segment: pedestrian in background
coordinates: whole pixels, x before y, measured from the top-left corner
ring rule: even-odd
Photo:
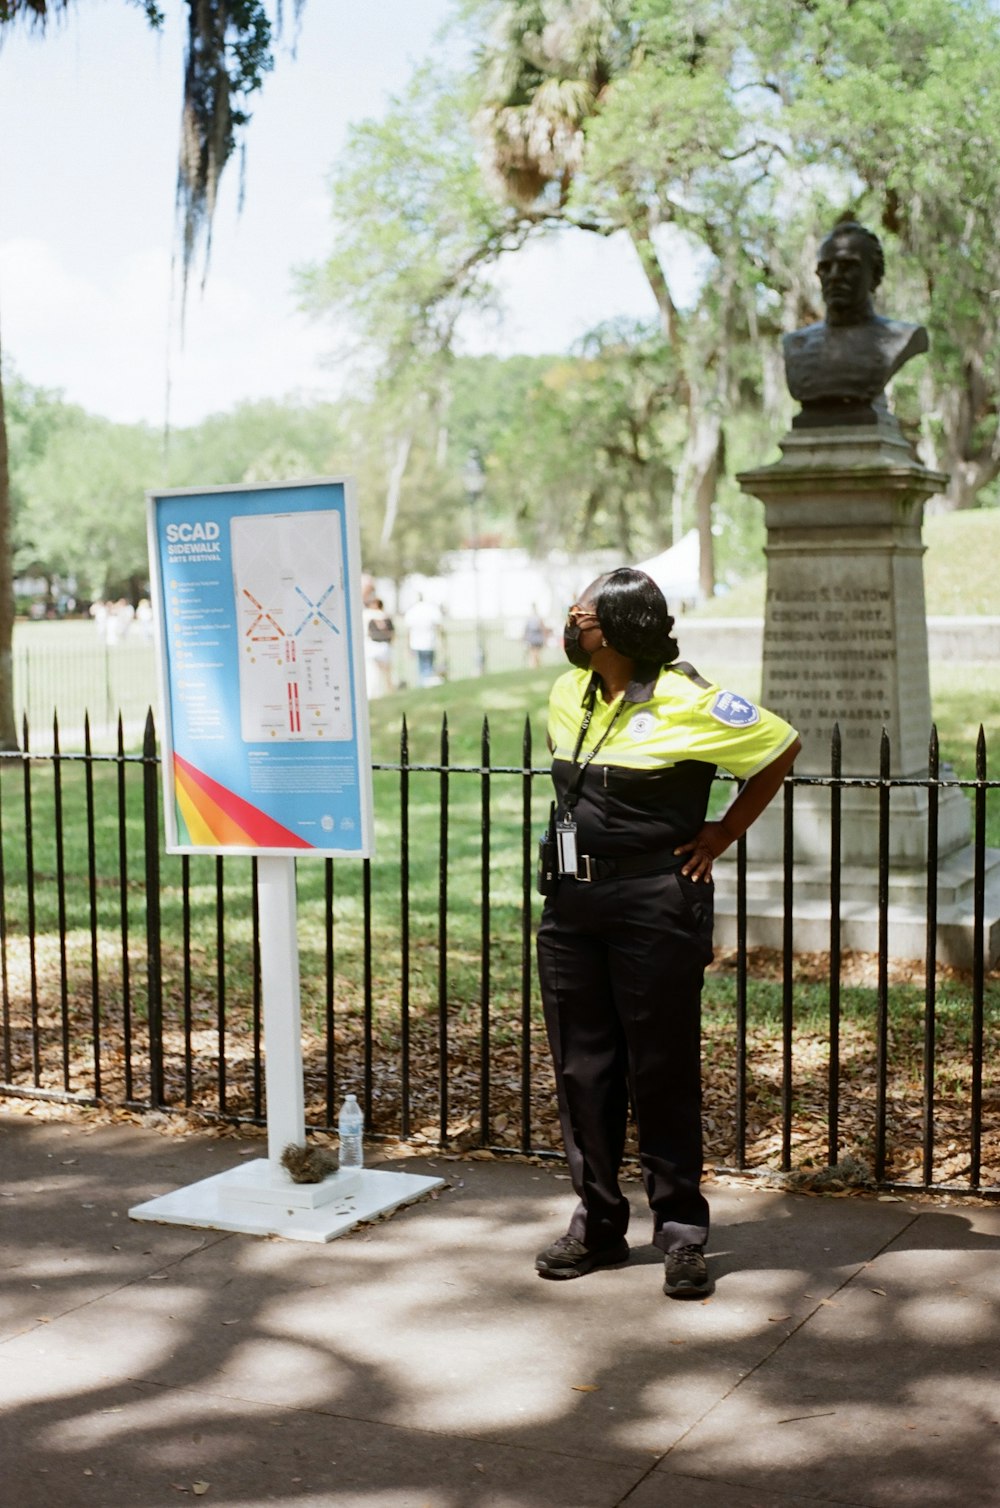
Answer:
[[[436,661],[441,614],[437,606],[418,595],[416,602],[408,609],[404,620],[408,635],[410,648],[417,658],[417,677],[419,686],[437,684]]]
[[[377,597],[373,597],[363,610],[365,629],[365,651],[368,691],[369,697],[376,697],[390,693],[394,688],[394,681],[392,657],[395,634],[393,620],[385,611],[383,601]]]
[[[527,663],[530,668],[538,668],[541,660],[541,653],[548,640],[548,630],[534,603],[526,620],[522,636],[525,647]]]

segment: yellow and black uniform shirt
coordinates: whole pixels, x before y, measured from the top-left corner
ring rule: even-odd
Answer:
[[[621,858],[686,842],[695,837],[705,820],[712,781],[718,766],[745,780],[769,764],[795,740],[796,732],[786,721],[741,696],[704,680],[691,666],[678,662],[630,683],[619,703],[605,704],[598,690],[591,721],[577,759],[583,763],[589,750],[608,734],[584,775],[575,810],[579,851],[606,858]],[[575,771],[573,756],[592,686],[597,679],[586,670],[572,669],[557,680],[550,695],[548,731],[559,811]]]

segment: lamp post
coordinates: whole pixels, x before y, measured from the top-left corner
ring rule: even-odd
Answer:
[[[486,659],[483,632],[478,574],[479,501],[485,486],[485,475],[479,451],[474,449],[469,452],[463,474],[464,484],[469,510],[474,599],[476,671],[480,675],[484,674]]]

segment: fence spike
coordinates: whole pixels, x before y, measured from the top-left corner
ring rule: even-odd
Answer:
[[[404,712],[401,720],[400,741],[400,763],[404,765],[409,762],[408,729],[407,719]]]
[[[842,737],[839,722],[835,722],[833,728],[831,736],[831,773],[833,777],[840,777],[842,769]]]
[[[891,757],[891,746],[888,731],[883,724],[881,735],[880,746],[879,775],[881,779],[888,779],[890,775]]]
[[[976,780],[985,780],[987,776],[987,749],[984,725],[980,723],[976,746]]]
[[[928,769],[929,777],[935,780],[939,779],[940,757],[939,737],[936,722],[932,722],[928,747]]]

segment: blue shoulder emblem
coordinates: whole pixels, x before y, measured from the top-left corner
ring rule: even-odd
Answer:
[[[711,715],[719,722],[734,728],[747,728],[760,721],[760,711],[753,703],[733,692],[723,690],[717,696],[710,710]]]

